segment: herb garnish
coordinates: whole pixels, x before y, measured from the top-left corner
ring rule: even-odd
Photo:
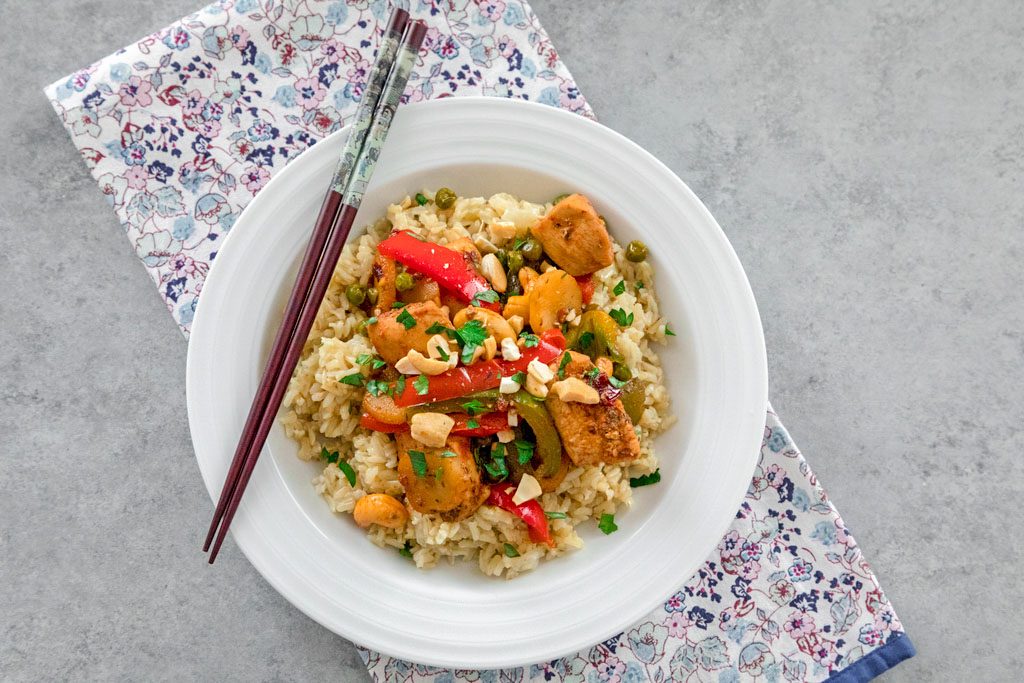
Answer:
[[[513,558],[518,557],[521,555],[516,548],[512,545],[506,542],[503,547],[504,547],[504,554],[508,557]]]
[[[365,379],[362,374],[357,371],[339,378],[339,382],[351,386],[358,387],[362,387]]]
[[[478,400],[474,399],[461,404],[462,408],[471,416],[473,416],[482,413],[486,408],[485,404]]]
[[[513,246],[513,250],[518,250],[527,242],[526,238],[521,237],[514,239]]]
[[[451,329],[447,327],[438,322],[434,322],[427,328],[426,333],[431,335],[446,332]]]
[[[521,385],[525,384],[526,379],[527,377],[526,373],[522,371],[519,371],[514,374],[511,377],[512,380]]]
[[[675,332],[670,328],[670,324],[666,322],[665,327],[665,335],[668,336],[677,336]]]
[[[463,363],[468,365],[472,361],[474,354],[476,348],[482,344],[489,335],[483,324],[477,320],[470,320],[457,330],[457,335],[463,346],[461,354],[461,359]]]
[[[620,380],[612,376],[608,376],[608,381],[614,388],[618,389],[622,389],[628,382]]]
[[[393,395],[399,395],[405,392],[406,384],[407,380],[405,375],[400,375],[395,384],[394,391]]]
[[[497,292],[491,289],[488,289],[475,294],[471,300],[470,304],[474,306],[480,306],[482,302],[494,303],[499,301],[499,296]]]
[[[368,326],[376,324],[378,322],[378,318],[375,316],[371,316],[373,317],[368,318],[366,322],[367,327]]]
[[[584,331],[580,336],[578,340],[578,345],[580,349],[584,350],[588,349],[591,345],[594,339],[594,334],[588,331]]]
[[[408,330],[416,326],[416,319],[410,314],[408,310],[403,309],[401,313],[397,317],[397,322],[401,323],[407,331]]]
[[[631,488],[637,488],[658,483],[661,479],[660,468],[651,473],[632,478],[629,480]]]
[[[441,360],[447,362],[450,358],[450,354],[446,351],[444,347],[440,346],[437,346],[436,349],[439,356]]]
[[[407,304],[404,302],[398,301],[396,301],[392,303],[391,308],[393,309],[397,309],[405,307]]]
[[[617,525],[616,525],[613,514],[605,513],[601,515],[598,525],[598,528],[606,535],[608,535],[619,529]]]
[[[627,327],[633,324],[634,318],[634,314],[631,312],[627,314],[625,310],[620,308],[616,308],[609,311],[609,315],[622,327]]]
[[[439,467],[436,468],[434,475],[435,481],[440,482],[442,478],[443,474],[443,468],[439,466]]]
[[[420,375],[413,381],[413,385],[416,391],[417,395],[423,396],[427,394],[429,390],[429,378],[425,375]]]
[[[362,353],[357,356],[355,360],[357,364],[362,365],[367,365],[372,360],[372,356],[366,353]]]
[[[412,559],[413,555],[411,549],[412,547],[410,542],[406,541],[403,547],[398,550],[399,554],[404,557]]]
[[[567,366],[571,361],[571,356],[569,352],[565,352],[562,357],[558,369],[558,379],[565,379],[565,370]]]
[[[468,429],[476,429],[480,427],[479,422],[475,419],[472,418],[467,421],[467,425],[466,425]]]
[[[416,476],[423,477],[427,474],[427,466],[424,452],[416,450],[408,450],[407,452]]]
[[[445,450],[438,454],[441,458],[451,458],[458,457],[456,453],[450,450]]]
[[[529,462],[533,458],[534,450],[534,444],[524,440],[518,439],[514,442],[517,452],[517,458],[520,465],[524,465]]]
[[[415,195],[415,200],[419,206],[423,206],[427,204],[428,200],[426,196],[420,192]]]
[[[374,379],[372,379],[366,382],[366,389],[372,396],[376,397],[389,392],[390,386],[388,382]]]
[[[549,519],[567,519],[568,517],[567,513],[558,511],[545,511],[545,516]]]
[[[624,279],[618,282],[614,287],[612,291],[614,295],[618,296],[624,293],[626,288]]]
[[[340,458],[340,454],[336,451],[330,452],[324,447],[321,451],[321,459],[325,460],[328,464],[334,463],[344,475],[350,486],[354,487],[356,484],[356,473],[350,464]]]
[[[531,333],[523,332],[518,337],[524,341],[524,346],[528,348],[536,347],[539,343],[539,337],[536,335]]]

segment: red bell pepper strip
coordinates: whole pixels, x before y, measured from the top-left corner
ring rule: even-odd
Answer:
[[[515,361],[479,361],[469,366],[460,366],[435,376],[429,376],[427,394],[419,395],[412,382],[407,382],[403,392],[395,396],[396,405],[402,407],[431,403],[460,397],[499,386],[502,376],[511,376],[518,372],[526,372],[530,360],[537,359],[546,364],[552,362],[563,353],[566,345],[565,338],[559,330],[553,329],[541,334],[537,346],[523,349],[520,359]]]
[[[500,384],[502,370],[498,363],[493,361],[481,361],[469,366],[460,366],[440,374],[429,377],[428,392],[424,395],[419,395],[412,381],[408,381],[403,392],[394,397],[396,405],[402,407],[435,402],[456,398],[487,389],[495,388]]]
[[[507,412],[494,412],[474,417],[463,414],[453,414],[449,415],[455,420],[455,425],[449,434],[454,436],[473,437],[480,437],[494,435],[501,431],[509,429]],[[475,420],[478,426],[472,429],[468,426],[469,420]]]
[[[361,416],[360,421],[360,426],[368,430],[387,433],[397,433],[409,430],[409,425],[405,423],[398,424],[386,423],[364,412]]]
[[[566,347],[566,339],[559,329],[551,329],[541,333],[537,346],[523,348],[521,352],[521,359],[514,361],[499,361],[504,376],[510,376],[520,371],[526,372],[529,364],[532,360],[536,359],[545,364],[551,363],[563,353]]]
[[[582,304],[587,305],[590,303],[595,291],[595,283],[592,274],[587,274],[580,276],[575,276],[577,283],[580,288],[582,296]]]
[[[486,292],[491,292],[497,298],[487,281],[468,264],[461,253],[438,244],[419,239],[408,231],[397,231],[378,245],[378,252],[401,263],[411,270],[429,277],[467,303],[472,303],[475,297]],[[477,299],[476,305],[500,311],[500,305],[497,301],[489,302]]]
[[[512,502],[516,487],[512,485],[496,485],[491,487],[487,503],[510,512],[524,521],[527,525],[531,541],[538,543],[544,543],[551,547],[555,547],[555,543],[551,537],[547,519],[543,510],[537,500],[530,500],[518,505]]]

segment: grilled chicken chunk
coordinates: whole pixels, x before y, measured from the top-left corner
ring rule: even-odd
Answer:
[[[613,263],[613,254],[611,240],[604,222],[584,195],[574,194],[559,201],[541,221],[532,230],[533,236],[540,242],[548,256],[563,270],[574,276],[580,276],[596,271]]]
[[[367,326],[368,337],[378,353],[387,363],[394,365],[413,348],[427,356],[427,343],[433,334],[426,331],[435,323],[451,328],[451,323],[437,304],[432,301],[408,304],[401,309],[387,311],[380,314],[376,323]],[[409,315],[416,324],[407,328],[403,321],[409,322]]]
[[[399,433],[395,435],[398,454],[398,473],[400,482],[404,488],[409,505],[418,512],[437,515],[444,521],[459,521],[473,514],[488,497],[490,489],[482,483],[480,474],[471,451],[469,439],[465,437],[449,437],[445,446],[440,448],[426,447],[407,433]],[[418,475],[410,451],[424,454],[425,466]],[[443,457],[442,453],[455,453],[454,457]]]
[[[630,419],[626,413],[621,400],[617,398],[612,405],[601,403],[593,405],[575,402],[563,402],[552,392],[547,398],[545,404],[551,414],[561,438],[564,450],[575,465],[584,466],[606,463],[621,463],[640,457],[639,442]],[[571,361],[565,368],[565,377],[584,378],[584,373],[595,367],[587,356],[571,351]],[[553,369],[557,369],[558,361],[552,364]]]

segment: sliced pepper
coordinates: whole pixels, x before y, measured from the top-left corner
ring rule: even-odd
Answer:
[[[519,478],[525,472],[543,479],[555,476],[561,466],[562,452],[561,440],[553,419],[542,401],[524,391],[520,391],[513,395],[513,400],[517,413],[530,427],[536,439],[534,455],[530,462],[521,465],[516,458],[510,459],[509,467]],[[533,462],[540,462],[539,466],[534,467]]]
[[[454,436],[471,437],[481,437],[494,435],[501,431],[509,429],[508,422],[508,414],[504,412],[494,412],[474,417],[464,414],[454,414],[455,425],[449,434]],[[472,420],[476,421],[477,427],[469,427],[468,423]]]
[[[411,428],[405,423],[397,424],[393,424],[382,421],[364,412],[360,419],[360,426],[368,430],[386,433],[397,433],[407,431]]]
[[[518,372],[525,372],[531,360],[536,359],[545,364],[552,362],[565,350],[565,339],[559,330],[548,330],[540,336],[536,347],[523,348],[520,359],[513,361],[480,361],[468,366],[460,366],[430,378],[427,393],[420,395],[412,384],[408,383],[402,393],[395,396],[395,402],[398,407],[435,403],[498,387],[503,376],[511,376]]]
[[[595,283],[592,273],[580,276],[574,276],[581,291],[583,305],[587,305],[591,302],[595,289]]]
[[[583,313],[580,319],[580,324],[571,330],[567,342],[569,347],[587,355],[593,360],[601,356],[608,356],[618,363],[623,358],[616,349],[615,345],[619,332],[619,326],[609,314],[600,310],[591,310]]]
[[[408,231],[398,231],[377,245],[378,252],[403,264],[410,270],[424,275],[434,280],[442,287],[450,291],[463,301],[495,310],[501,310],[497,295],[491,288],[486,280],[471,267],[460,253],[441,245],[420,239]],[[482,294],[486,298],[479,298]]]
[[[530,500],[518,505],[512,502],[516,487],[512,485],[496,485],[491,487],[487,503],[505,510],[517,516],[526,523],[531,541],[546,544],[550,547],[555,547],[555,543],[551,537],[547,519],[541,506],[536,500]]]

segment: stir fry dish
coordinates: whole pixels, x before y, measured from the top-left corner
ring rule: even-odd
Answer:
[[[606,221],[583,194],[562,195],[546,204],[533,204],[506,194],[461,198],[447,187],[406,197],[344,250],[285,399],[284,428],[300,445],[300,457],[323,464],[313,484],[335,512],[348,513],[376,544],[393,548],[422,567],[433,567],[441,557],[475,559],[483,573],[511,578],[548,559],[583,546],[576,528],[592,519],[606,535],[617,530],[616,511],[630,503],[633,488],[657,483],[660,477],[652,439],[672,422],[661,366],[650,342],[663,342],[675,333],[659,313],[647,247],[638,240],[621,247],[612,238]]]

